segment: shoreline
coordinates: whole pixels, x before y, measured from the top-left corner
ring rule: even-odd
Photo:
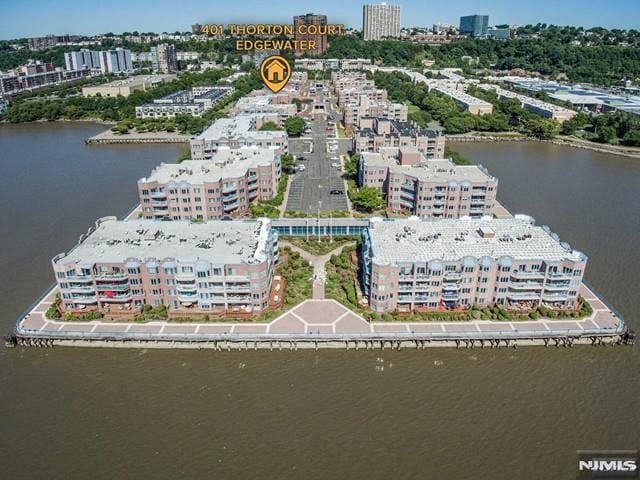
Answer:
[[[463,134],[461,135],[446,135],[447,141],[453,143],[484,142],[536,142],[547,143],[562,146],[584,149],[630,158],[640,158],[640,148],[636,150],[632,147],[620,147],[611,145],[597,144],[592,142],[576,140],[565,137],[560,137],[549,140],[542,140],[521,135],[504,136],[500,135],[489,135]]]

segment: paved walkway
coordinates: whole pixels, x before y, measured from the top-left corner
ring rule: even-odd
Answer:
[[[69,338],[80,338],[97,339],[117,335],[139,339],[141,334],[148,334],[148,339],[191,336],[200,334],[204,339],[208,335],[232,334],[237,339],[245,335],[254,339],[262,335],[302,335],[304,339],[311,335],[371,335],[394,338],[400,335],[446,338],[450,336],[472,337],[529,334],[547,334],[567,335],[616,333],[622,327],[621,320],[586,286],[582,284],[580,292],[592,305],[594,312],[590,317],[578,320],[573,319],[555,320],[543,318],[535,321],[505,322],[478,320],[466,322],[369,322],[357,314],[334,300],[320,299],[307,300],[268,323],[247,322],[205,323],[174,323],[163,321],[156,321],[145,323],[92,321],[82,322],[69,322],[45,319],[44,314],[49,306],[54,302],[57,288],[50,290],[46,296],[18,325],[18,334],[27,335],[68,334]]]

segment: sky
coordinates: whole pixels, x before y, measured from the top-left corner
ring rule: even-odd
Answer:
[[[0,39],[6,39],[54,34],[73,34],[90,35],[99,33],[133,31],[188,31],[192,23],[291,23],[293,15],[313,12],[327,15],[329,23],[342,23],[349,27],[361,29],[363,1],[343,0],[307,1],[299,0],[104,0],[0,0]],[[452,1],[416,0],[390,1],[386,3],[401,5],[402,26],[429,26],[437,22],[457,24],[461,15],[486,14],[490,15],[490,24],[534,24],[538,22],[589,27],[598,26],[609,28],[640,29],[640,0],[456,0]]]

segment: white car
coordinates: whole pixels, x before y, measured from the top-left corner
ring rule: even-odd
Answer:
[[[305,165],[299,164],[301,165],[297,165],[296,170],[300,172],[305,171],[306,169]]]

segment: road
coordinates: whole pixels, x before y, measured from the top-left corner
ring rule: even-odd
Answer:
[[[305,171],[296,173],[291,182],[286,208],[287,211],[317,212],[320,203],[320,211],[348,210],[346,187],[340,168],[332,167],[332,163],[341,163],[335,160],[331,160],[331,157],[347,154],[350,146],[350,140],[337,140],[338,149],[334,152],[328,152],[327,147],[328,136],[335,140],[335,130],[327,131],[327,118],[322,118],[309,121],[308,125],[311,131],[308,137],[289,140],[289,152],[298,157],[304,157],[305,161],[297,163],[306,165]],[[336,189],[342,190],[343,194],[331,195],[330,191]],[[337,114],[333,111],[329,110],[331,116],[337,118]],[[324,102],[325,98],[321,96],[320,101]]]

